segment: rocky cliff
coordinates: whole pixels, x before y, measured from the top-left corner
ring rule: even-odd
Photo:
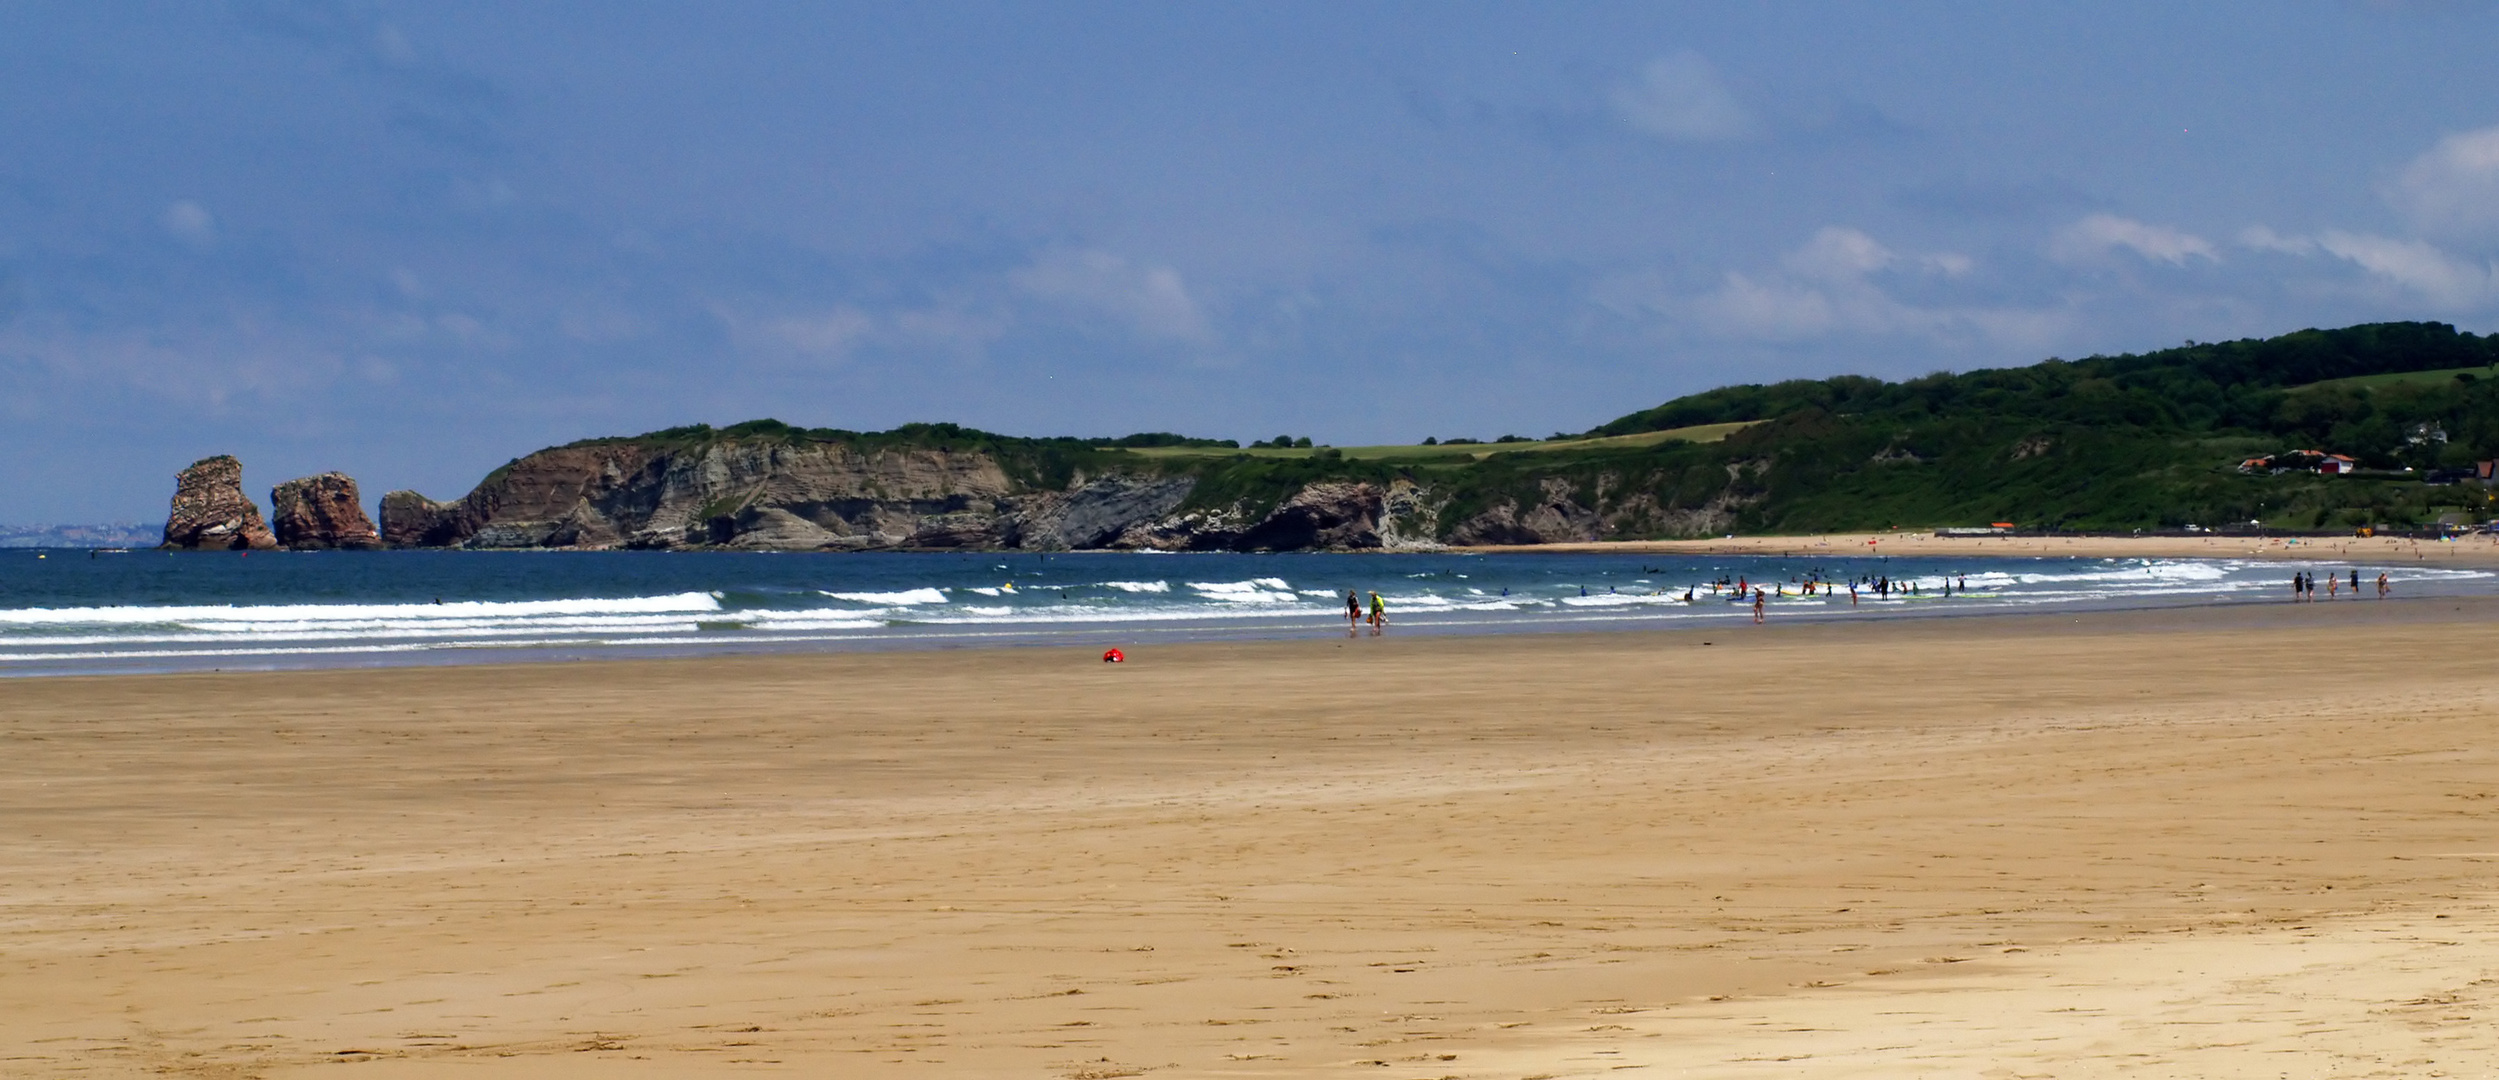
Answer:
[[[513,460],[455,501],[437,501],[404,489],[383,496],[378,530],[363,514],[354,480],[337,472],[290,481],[274,490],[275,538],[240,491],[240,466],[230,457],[210,458],[185,471],[165,537],[171,547],[685,549],[800,551],[934,550],[1395,551],[1721,532],[1758,499],[1770,458],[1662,461],[1645,451],[1580,457],[1492,452],[1482,458],[1358,459],[1326,447],[1291,455],[1258,455],[1216,448],[1144,453],[1072,439],[1019,439],[945,425],[913,425],[874,434],[806,428],[759,420],[722,430],[698,426],[550,448]]]
[[[242,466],[235,457],[220,455],[197,461],[178,475],[161,546],[168,548],[202,550],[269,550],[278,546],[255,504],[244,495],[241,482]]]
[[[372,549],[382,547],[381,536],[363,510],[355,480],[341,473],[333,472],[287,481],[272,492],[272,514],[276,544],[298,550],[342,549]]]
[[[1201,478],[1124,454],[1119,471],[1074,470],[1057,482],[982,448],[765,438],[611,440],[550,449],[513,461],[458,501],[439,502],[409,491],[393,491],[382,500],[381,538],[393,546],[456,546],[470,548],[716,548],[762,550],[1313,550],[1434,547],[1436,505],[1414,484],[1329,481],[1304,484],[1269,506],[1247,496],[1211,506],[1189,507]]]

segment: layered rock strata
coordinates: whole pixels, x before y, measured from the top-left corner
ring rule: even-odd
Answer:
[[[383,538],[363,510],[355,480],[341,473],[331,472],[285,482],[272,491],[272,513],[276,543],[283,547],[300,550],[345,549],[380,549]]]
[[[1198,481],[1190,475],[1076,475],[1060,488],[1040,489],[1011,477],[994,457],[974,450],[726,440],[690,445],[657,445],[627,440],[550,449],[510,462],[461,500],[443,502],[407,490],[382,498],[381,540],[393,547],[531,548],[714,548],[768,550],[1348,550],[1432,547],[1438,506],[1411,483],[1315,482],[1263,511],[1240,505],[1181,513]]]
[[[243,494],[241,462],[228,454],[201,459],[178,474],[176,491],[171,501],[162,547],[191,550],[271,550],[279,545],[264,521],[258,507]]]

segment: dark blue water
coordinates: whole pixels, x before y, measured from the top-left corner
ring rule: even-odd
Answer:
[[[2223,560],[1968,559],[1733,556],[1696,559],[1650,555],[816,554],[618,552],[118,553],[0,551],[0,674],[286,666],[801,648],[937,647],[996,642],[1111,642],[1177,637],[1282,637],[1344,632],[1344,594],[1380,595],[1399,631],[1515,631],[1685,624],[1752,617],[1733,583],[1767,589],[1773,617],[1863,617],[1904,613],[2270,598],[2285,591],[2291,565]],[[2492,574],[2400,568],[2408,588],[2466,589]],[[1900,586],[1886,593],[1844,587],[1880,579]]]

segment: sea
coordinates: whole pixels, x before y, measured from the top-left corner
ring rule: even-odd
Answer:
[[[983,645],[1121,645],[1214,637],[1307,637],[1348,633],[1343,595],[1383,597],[1389,632],[1534,632],[1750,622],[1753,610],[1736,585],[1768,589],[1767,616],[1787,620],[2288,600],[2291,572],[2360,573],[2370,592],[2384,569],[2402,594],[2494,591],[2499,574],[2448,567],[2208,560],[2101,560],[2097,557],[1875,557],[1871,555],[1456,555],[1162,555],[1158,552],[1067,552],[1066,556],[992,552],[454,552],[166,552],[162,550],[0,550],[0,676],[518,660],[796,650],[856,650]],[[1833,583],[1804,596],[1805,581]]]
[[[0,549],[0,676],[472,662],[771,651],[966,647],[1005,644],[1077,644],[1106,648],[1169,640],[1344,636],[1346,593],[1382,597],[1389,634],[1531,632],[1673,627],[1749,622],[1753,613],[1734,586],[1769,589],[1769,619],[1853,619],[2007,611],[2286,601],[2295,570],[2344,578],[2357,568],[2370,595],[2383,569],[2401,596],[2494,592],[2499,575],[2466,569],[2214,559],[1934,558],[1854,555],[1673,557],[1635,554],[1373,554],[513,552],[436,551],[257,553]],[[1834,583],[1806,596],[1806,581]]]

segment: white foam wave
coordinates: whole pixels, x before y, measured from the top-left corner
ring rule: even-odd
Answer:
[[[1169,583],[1164,581],[1111,581],[1100,583],[1102,587],[1130,593],[1153,594],[1169,593],[1170,589]]]
[[[707,612],[721,610],[719,599],[714,594],[690,592],[665,596],[531,601],[461,601],[444,603],[118,606],[74,608],[33,608],[0,610],[0,628],[16,625],[115,625],[184,623],[206,620],[233,622],[323,622],[388,619],[522,618],[540,616]]]
[[[848,602],[884,606],[902,606],[946,603],[947,599],[942,591],[932,586],[897,592],[825,592],[827,596]]]
[[[1190,582],[1187,586],[1209,599],[1239,604],[1264,604],[1297,602],[1300,597],[1284,579],[1270,577],[1237,582]]]

